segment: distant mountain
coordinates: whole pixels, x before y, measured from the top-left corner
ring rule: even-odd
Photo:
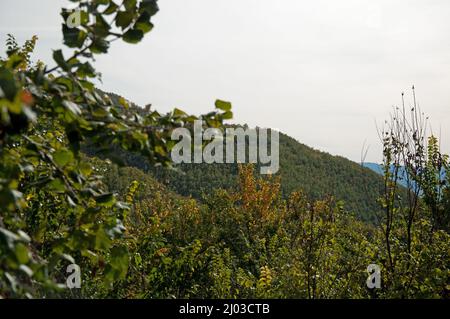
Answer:
[[[377,163],[365,162],[367,163],[363,163],[363,166],[370,169],[378,174],[383,176],[384,174],[384,169],[382,165]],[[405,187],[407,187],[407,173],[404,167],[400,167],[399,172],[399,181],[398,179],[399,184]],[[441,179],[445,179],[445,170],[443,169],[441,173]]]
[[[370,169],[376,173],[380,175],[384,175],[384,171],[382,165],[380,164],[368,162],[362,164],[363,166]]]
[[[362,164],[364,165],[363,166],[368,168],[375,172],[376,173],[382,176],[384,175],[384,170],[383,165],[375,163],[367,162]],[[400,167],[399,172],[399,178],[398,183],[403,186],[407,188],[406,171],[404,167]]]

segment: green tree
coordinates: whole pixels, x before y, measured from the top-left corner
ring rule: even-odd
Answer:
[[[86,279],[102,275],[108,285],[115,280],[125,278],[128,266],[128,248],[120,243],[119,238],[123,232],[123,221],[130,204],[118,200],[115,194],[107,191],[92,165],[84,160],[80,152],[81,143],[88,141],[100,149],[109,149],[112,145],[142,154],[153,164],[170,165],[169,155],[173,143],[170,139],[171,129],[182,126],[188,126],[197,118],[177,109],[163,116],[155,110],[144,115],[130,110],[127,102],[122,98],[117,103],[94,87],[92,80],[99,77],[92,64],[96,55],[106,53],[113,41],[120,40],[130,43],[137,43],[154,27],[150,19],[158,11],[157,0],[124,0],[119,3],[111,0],[73,1],[77,6],[76,11],[62,10],[64,44],[72,51],[68,54],[59,49],[52,52],[55,66],[50,68],[40,62],[33,64],[30,59],[36,38],[26,42],[24,46],[19,46],[11,35],[7,41],[7,56],[0,59],[0,294],[7,297],[47,296],[62,287],[65,276],[65,264],[75,262],[80,265]],[[206,125],[216,127],[222,125],[223,119],[229,118],[231,113],[218,110],[200,117]],[[73,25],[66,21],[78,22]]]

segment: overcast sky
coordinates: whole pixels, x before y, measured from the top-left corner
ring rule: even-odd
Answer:
[[[102,89],[118,93],[139,104],[152,103],[157,110],[168,111],[176,106],[190,113],[198,114],[211,111],[216,97],[233,102],[235,122],[256,126],[277,128],[309,146],[358,161],[364,141],[371,146],[366,161],[381,161],[381,152],[375,122],[382,123],[388,116],[393,105],[401,102],[401,92],[405,90],[408,98],[412,84],[416,85],[418,98],[422,109],[430,116],[434,132],[438,134],[441,127],[443,151],[450,152],[450,1],[445,0],[218,0],[159,0],[160,11],[154,19],[155,28],[138,46],[114,42],[108,54],[97,58],[96,68],[103,74]],[[7,33],[13,33],[21,42],[37,33],[39,39],[35,57],[52,65],[51,50],[62,47],[60,8],[64,1],[48,0],[0,0],[0,40],[3,45]]]

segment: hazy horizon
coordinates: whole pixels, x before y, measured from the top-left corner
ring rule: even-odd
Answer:
[[[177,107],[191,113],[198,114],[210,111],[217,97],[233,103],[234,123],[246,123],[250,125],[275,128],[316,149],[343,156],[358,162],[364,141],[370,147],[366,161],[379,162],[382,154],[375,123],[381,124],[388,117],[393,105],[401,104],[401,92],[405,90],[407,101],[411,102],[411,86],[415,84],[420,107],[429,116],[435,135],[441,135],[443,152],[450,153],[450,44],[448,40],[450,5],[449,0],[401,0],[393,1],[345,0],[341,1],[321,0],[312,2],[289,0],[276,1],[260,0],[159,0],[160,11],[153,20],[155,29],[136,46],[114,41],[107,55],[97,57],[96,69],[103,74],[102,89],[120,94],[140,105],[151,103],[155,109],[165,112]],[[68,1],[40,0],[2,0],[0,7],[6,6],[9,10],[0,10],[0,40],[4,53],[6,34],[11,32],[21,43],[35,34],[40,37],[33,58],[52,65],[51,50],[63,47],[62,42],[60,9]]]

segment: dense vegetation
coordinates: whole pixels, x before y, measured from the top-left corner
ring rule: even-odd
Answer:
[[[450,202],[449,174],[443,176],[440,172],[449,168],[449,158],[440,152],[436,138],[423,134],[422,128],[394,120],[383,134],[384,176],[381,180],[371,173],[342,159],[313,151],[284,136],[281,147],[286,163],[280,176],[256,177],[253,165],[234,166],[232,174],[223,174],[222,170],[209,165],[205,187],[214,188],[203,196],[201,201],[178,194],[157,180],[153,165],[170,165],[171,130],[183,126],[190,128],[196,118],[177,109],[163,116],[154,110],[137,110],[124,99],[111,97],[95,89],[92,80],[98,76],[91,63],[95,54],[106,53],[111,42],[117,40],[136,44],[153,26],[150,19],[158,10],[155,0],[125,0],[118,4],[111,0],[82,1],[72,0],[80,6],[81,24],[73,29],[63,24],[64,42],[74,53],[65,59],[61,50],[54,51],[55,67],[49,68],[41,62],[33,63],[31,57],[36,37],[20,46],[11,35],[8,39],[6,56],[0,60],[0,297],[13,298],[48,297],[71,298],[171,298],[194,297],[232,298],[263,297],[287,298],[446,298],[449,294],[450,234],[449,220]],[[230,103],[216,101],[217,110],[200,117],[208,127],[223,127],[223,121],[231,117]],[[125,157],[113,155],[120,148],[126,156],[143,155],[149,170],[116,165]],[[381,289],[369,289],[366,285],[368,264],[377,264],[381,269]],[[67,265],[78,264],[82,275],[81,288],[66,288]],[[368,223],[350,214],[342,199],[349,200],[358,217],[374,209],[375,222]],[[398,186],[398,171],[403,166],[408,172],[407,190]],[[201,190],[200,179],[194,176],[182,183]],[[85,154],[82,150],[97,150],[101,157]],[[315,176],[302,177],[300,173],[305,168]],[[63,17],[67,19],[69,12],[63,10]],[[225,184],[213,184],[226,178]],[[362,196],[368,189],[370,196]]]
[[[286,298],[395,298],[444,297],[448,290],[449,237],[446,231],[431,231],[431,225],[426,215],[417,220],[412,253],[406,253],[404,242],[406,236],[400,215],[392,237],[395,241],[392,253],[396,255],[395,269],[388,272],[387,253],[385,248],[383,228],[362,222],[345,211],[342,203],[329,198],[312,202],[301,192],[293,192],[286,201],[281,196],[279,178],[255,178],[252,166],[240,166],[237,188],[231,191],[216,190],[210,195],[206,195],[202,204],[190,199],[174,196],[150,176],[135,168],[111,166],[105,178],[112,189],[127,195],[126,185],[137,181],[138,185],[134,195],[137,200],[126,227],[131,237],[129,247],[135,247],[127,279],[119,285],[112,296],[177,298],[186,297],[242,298],[261,297]],[[382,290],[371,291],[366,286],[366,267],[373,262],[382,266]],[[413,271],[407,265],[409,258],[415,261]]]

